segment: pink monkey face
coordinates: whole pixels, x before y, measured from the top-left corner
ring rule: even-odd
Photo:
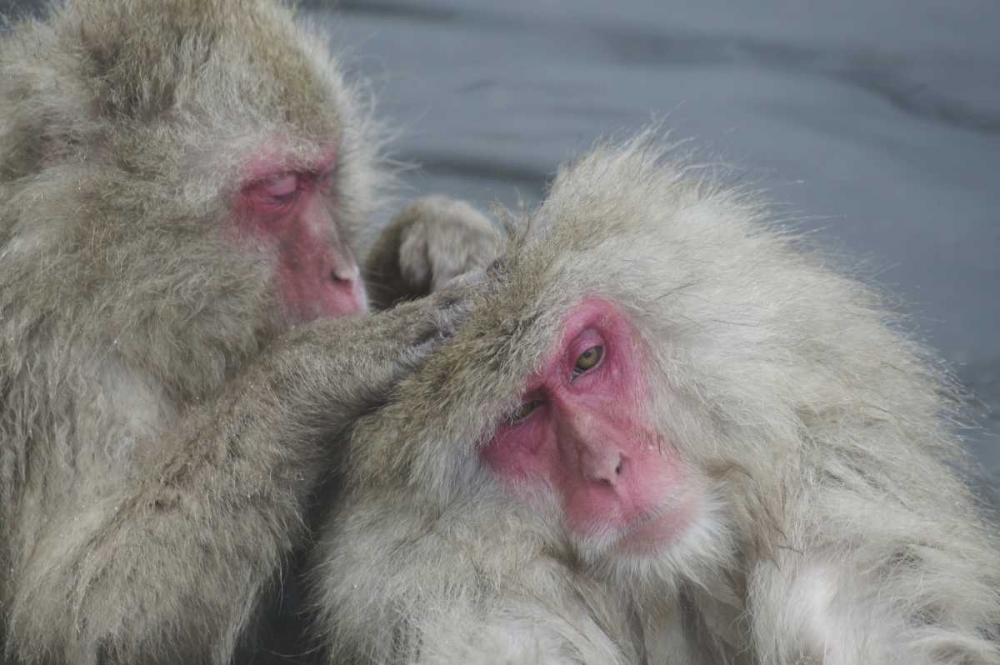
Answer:
[[[277,251],[277,281],[284,307],[293,320],[302,321],[363,313],[367,308],[367,301],[359,270],[352,252],[340,236],[332,212],[334,158],[330,157],[305,169],[287,170],[267,160],[255,169],[236,197],[235,205],[239,227],[245,232],[275,247]]]
[[[683,500],[684,472],[671,446],[647,426],[644,408],[648,393],[642,347],[630,323],[613,303],[594,298],[583,301],[564,321],[557,345],[538,374],[530,378],[520,406],[482,450],[482,458],[500,477],[513,484],[547,484],[555,490],[561,502],[565,526],[574,537],[634,554],[654,554],[677,538],[689,521],[692,510]]]

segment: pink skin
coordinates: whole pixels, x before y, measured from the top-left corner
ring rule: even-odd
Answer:
[[[585,541],[612,541],[618,551],[650,556],[677,539],[692,519],[693,508],[685,497],[685,477],[673,449],[646,425],[642,409],[649,391],[641,372],[645,364],[633,330],[620,310],[608,301],[590,297],[581,303],[564,321],[559,345],[546,360],[541,371],[530,379],[522,398],[524,404],[534,403],[535,408],[520,420],[504,424],[482,450],[482,457],[497,474],[514,485],[548,483],[559,495],[568,531]],[[586,371],[573,370],[581,354],[595,346],[603,347],[603,356],[597,365]]]
[[[301,322],[319,318],[330,318],[363,313],[367,308],[366,294],[353,253],[341,239],[332,213],[331,184],[335,158],[331,155],[308,165],[291,165],[276,157],[262,158],[249,167],[241,190],[236,194],[234,206],[240,230],[275,247],[277,251],[277,282],[285,309],[292,320]]]

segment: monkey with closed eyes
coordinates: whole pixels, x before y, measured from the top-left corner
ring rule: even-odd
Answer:
[[[317,630],[334,663],[506,663],[826,665],[997,665],[1000,661],[1000,560],[996,529],[986,522],[957,471],[964,463],[960,441],[953,432],[954,390],[930,353],[904,334],[873,290],[835,271],[811,248],[770,221],[765,206],[674,161],[646,134],[622,145],[605,144],[559,173],[546,200],[521,226],[454,335],[355,427],[349,449],[348,474],[314,554],[312,576]]]
[[[337,448],[353,422],[449,333],[465,311],[462,287],[418,299],[459,273],[493,258],[494,233],[488,221],[466,205],[435,198],[415,202],[379,235],[369,221],[384,189],[376,127],[320,41],[281,3],[264,0],[68,0],[43,19],[18,22],[0,43],[0,645],[5,663],[229,663],[260,603],[305,538],[309,498],[334,465]],[[387,312],[363,316],[370,306],[361,272],[370,276],[378,304],[416,298]]]

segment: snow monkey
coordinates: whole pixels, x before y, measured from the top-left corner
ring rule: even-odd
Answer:
[[[68,0],[44,19],[18,22],[0,44],[0,660],[13,663],[227,663],[261,600],[304,538],[308,497],[330,472],[339,440],[352,421],[447,334],[463,312],[461,288],[367,317],[367,298],[358,262],[376,234],[369,221],[386,179],[378,166],[379,138],[357,92],[343,80],[320,39],[296,22],[289,7],[265,0]],[[475,263],[492,261],[492,225],[469,207],[434,198],[416,203],[392,224],[367,272],[416,280],[398,295],[419,296]]]
[[[833,270],[816,251],[769,220],[766,206],[675,161],[647,135],[622,145],[604,144],[558,174],[549,194],[488,273],[487,287],[476,294],[472,313],[422,367],[402,380],[387,402],[358,421],[349,448],[348,477],[315,553],[312,573],[320,634],[331,652],[330,663],[497,663],[857,665],[1000,664],[1000,562],[994,533],[957,471],[963,464],[960,440],[949,430],[956,406],[953,387],[931,355],[903,333],[874,290]]]

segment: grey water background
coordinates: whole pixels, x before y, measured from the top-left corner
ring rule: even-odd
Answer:
[[[344,0],[335,8],[316,0],[305,4],[321,22],[349,66],[374,81],[381,113],[403,132],[394,154],[421,167],[403,175],[411,194],[442,192],[484,204],[534,205],[559,164],[606,134],[626,135],[658,118],[676,139],[691,139],[703,156],[736,165],[743,179],[766,188],[784,216],[794,217],[826,247],[865,265],[865,274],[895,294],[921,336],[936,347],[971,393],[969,444],[991,478],[1000,479],[1000,145],[1000,3],[995,0],[758,0]]]
[[[400,131],[393,155],[421,167],[403,174],[408,196],[439,191],[480,204],[534,205],[559,164],[609,133],[623,136],[657,119],[709,159],[735,164],[742,179],[767,189],[784,217],[793,217],[831,251],[862,261],[877,283],[897,294],[919,333],[939,351],[971,393],[969,444],[990,475],[1000,480],[1000,154],[1000,0],[364,0],[301,0],[301,6],[327,33],[348,69],[372,81],[381,116]],[[37,11],[40,0],[0,0],[0,10]]]

